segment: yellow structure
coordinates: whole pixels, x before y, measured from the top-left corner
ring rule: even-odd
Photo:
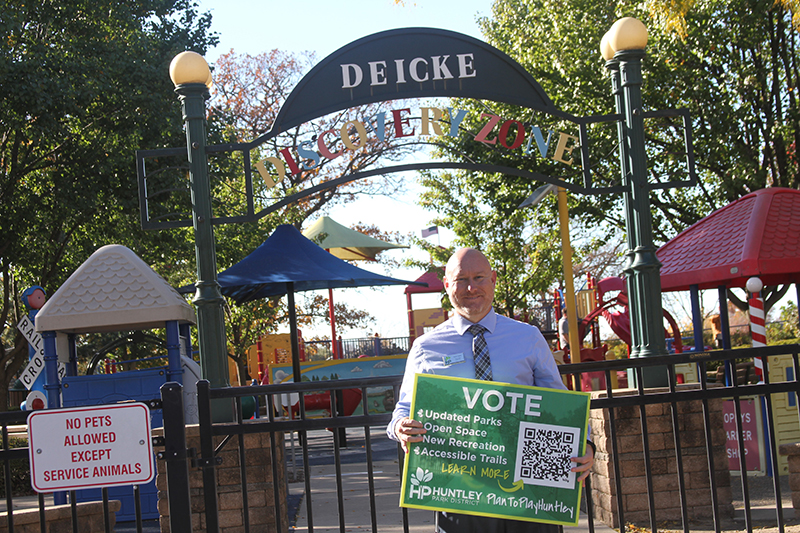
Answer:
[[[288,333],[284,334],[274,334],[262,336],[256,344],[247,348],[247,369],[251,379],[257,379],[260,384],[267,371],[267,365],[276,363],[287,364],[291,364],[291,335]],[[235,362],[228,357],[229,368],[232,384],[236,381],[237,371]],[[262,361],[259,364],[259,353]],[[240,385],[247,385],[244,383],[237,383]]]
[[[411,311],[415,332],[415,338],[419,337],[429,330],[444,322],[447,318],[447,313],[441,308],[430,308],[428,309],[419,309]]]
[[[797,396],[793,393],[783,393],[771,395],[773,419],[775,427],[776,449],[779,445],[800,441],[800,427],[798,420]],[[791,381],[795,379],[793,366],[792,355],[785,355],[768,357],[769,373],[772,381]],[[780,475],[788,474],[788,456],[778,455],[778,471]]]

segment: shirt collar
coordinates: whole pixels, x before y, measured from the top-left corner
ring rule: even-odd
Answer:
[[[468,328],[474,324],[457,313],[453,313],[453,325],[459,335],[463,335],[467,332]],[[485,317],[478,322],[478,323],[486,328],[490,334],[493,332],[495,328],[497,320],[497,316],[492,307]]]

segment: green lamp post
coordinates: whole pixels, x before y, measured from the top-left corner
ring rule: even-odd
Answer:
[[[654,243],[647,174],[641,90],[642,81],[641,60],[645,55],[648,33],[646,27],[637,19],[627,17],[616,21],[602,39],[600,49],[612,78],[612,92],[615,96],[617,112],[625,117],[618,124],[619,149],[623,184],[627,189],[624,194],[627,241],[628,249],[624,271],[628,290],[632,340],[631,355],[635,357],[668,355],[665,343],[661,297],[660,272],[661,264],[657,257]],[[644,385],[649,386],[667,386],[667,374],[663,368],[655,368],[644,373]]]
[[[193,226],[195,234],[195,246],[197,270],[196,294],[193,300],[197,310],[198,342],[202,377],[210,382],[211,388],[229,387],[226,338],[223,309],[224,300],[217,279],[215,243],[212,222],[211,195],[206,152],[205,100],[209,97],[211,76],[207,61],[199,54],[187,51],[179,54],[172,60],[169,71],[181,104],[187,139],[187,150],[190,167],[189,173],[191,189]],[[215,421],[227,421],[232,419],[232,407],[226,403],[214,403],[212,407],[212,416]]]

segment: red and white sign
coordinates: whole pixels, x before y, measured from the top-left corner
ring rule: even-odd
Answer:
[[[148,483],[155,475],[149,408],[140,402],[113,405],[81,407],[33,412],[28,418],[29,450],[32,486],[37,492],[47,492]]]
[[[747,471],[759,471],[764,469],[761,463],[759,426],[758,405],[758,399],[739,399],[743,431],[742,435],[744,443],[745,462]],[[740,471],[738,436],[734,400],[726,400],[723,405],[723,425],[726,435],[726,453],[729,462],[728,466],[731,471]]]

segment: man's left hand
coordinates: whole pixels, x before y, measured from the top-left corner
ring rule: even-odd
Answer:
[[[590,474],[591,468],[594,462],[594,452],[592,447],[587,445],[586,450],[586,455],[579,457],[572,457],[571,461],[578,464],[570,470],[573,472],[582,472],[582,473],[577,480],[583,482],[588,476]]]

